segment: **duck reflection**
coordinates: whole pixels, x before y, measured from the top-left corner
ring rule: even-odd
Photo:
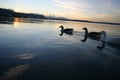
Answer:
[[[72,28],[68,28],[64,29],[64,27],[62,25],[58,28],[61,28],[61,34],[58,35],[62,36],[64,33],[68,35],[73,35],[73,29]]]
[[[98,49],[102,51],[105,47],[106,43],[105,45],[105,41],[104,43],[102,40],[101,45],[98,45],[97,48]]]
[[[97,32],[89,32],[88,34],[88,29],[87,28],[83,28],[83,30],[85,30],[84,40],[83,38],[81,41],[84,42],[88,41],[87,40],[87,38],[94,40],[100,41],[101,43],[101,44],[97,46],[97,49],[102,50],[103,50],[103,49],[105,46],[106,41],[105,43],[106,37],[106,32],[105,31]]]

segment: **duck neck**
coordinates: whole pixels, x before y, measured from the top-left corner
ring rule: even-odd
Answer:
[[[65,30],[63,29],[65,28],[61,27],[61,31]]]
[[[85,30],[85,36],[89,35],[88,34],[88,29],[87,28],[83,29]]]

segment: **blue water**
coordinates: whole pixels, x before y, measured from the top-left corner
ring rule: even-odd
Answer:
[[[115,79],[113,80],[119,79],[120,73],[120,44],[119,46],[120,38],[120,27],[119,25],[97,24],[78,22],[61,21],[49,20],[28,20],[30,21],[25,20],[21,22],[14,22],[10,24],[5,24],[1,23],[0,26],[0,80],[81,80],[79,79],[85,80],[92,79],[96,80],[101,79],[99,80],[108,79]],[[106,46],[101,49],[97,48],[97,47],[102,45],[103,44],[99,41],[88,38],[86,42],[82,42],[81,40],[84,39],[84,30],[82,30],[83,27],[87,27],[89,31],[90,32],[95,31],[99,32],[103,30],[106,31],[108,40],[113,40],[113,44],[107,43],[104,45]],[[68,35],[64,33],[61,37],[59,34],[61,34],[59,26],[64,24],[65,28],[74,28],[73,35]],[[115,42],[118,41],[118,43]]]

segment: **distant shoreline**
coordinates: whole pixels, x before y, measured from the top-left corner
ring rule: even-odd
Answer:
[[[55,20],[69,21],[82,22],[92,23],[105,24],[116,25],[120,25],[120,23],[106,22],[99,22],[95,21],[83,20],[70,19],[62,17],[57,17],[49,16],[45,16],[40,14],[26,13],[16,12],[10,9],[6,9],[0,8],[0,21],[5,20],[3,21],[8,20],[10,20],[7,18],[15,18],[13,17],[22,18],[29,18],[38,19],[42,19]]]
[[[85,20],[79,20],[67,19],[55,19],[51,18],[53,19],[47,18],[45,19],[53,20],[57,20],[68,21],[81,22],[92,23],[103,24],[116,25],[120,25],[120,23],[116,23],[108,22],[98,22]]]

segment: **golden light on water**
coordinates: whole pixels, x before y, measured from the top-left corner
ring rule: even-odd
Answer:
[[[19,18],[14,18],[14,27],[17,28],[19,24]]]
[[[22,18],[20,18],[14,17],[14,27],[17,28],[20,22],[25,22],[26,20]]]
[[[19,24],[19,22],[14,22],[14,27],[17,28]]]

